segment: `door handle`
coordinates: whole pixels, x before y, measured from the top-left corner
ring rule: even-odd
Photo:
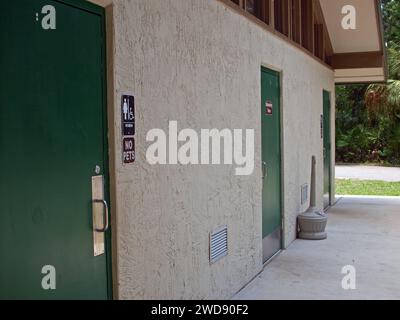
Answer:
[[[93,204],[99,203],[103,204],[104,209],[103,212],[103,228],[95,228],[95,231],[98,232],[105,233],[109,228],[109,212],[108,203],[105,201],[107,200],[94,199],[93,202]]]
[[[265,179],[267,176],[267,163],[263,161],[262,164],[262,179]]]

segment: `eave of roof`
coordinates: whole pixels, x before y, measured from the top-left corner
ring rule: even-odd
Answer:
[[[384,38],[382,6],[380,0],[372,0],[368,2],[357,0],[336,0],[337,2],[330,0],[319,0],[324,11],[324,18],[328,27],[328,33],[333,45],[332,67],[335,71],[335,79],[336,83],[367,83],[386,82],[388,78],[386,47]],[[357,9],[357,25],[361,25],[361,30],[348,31],[350,35],[340,27],[341,22],[333,19],[338,19],[343,17],[341,10],[343,4],[352,5]],[[369,22],[372,15],[369,6],[375,6],[375,15],[376,25]],[[372,33],[370,37],[367,36],[370,31]],[[356,39],[352,42],[348,39]],[[364,18],[364,21],[358,21]]]

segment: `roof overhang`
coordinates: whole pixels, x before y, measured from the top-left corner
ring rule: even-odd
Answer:
[[[320,2],[333,51],[332,60],[332,66],[335,71],[335,79],[336,83],[344,84],[349,83],[366,83],[387,82],[386,46],[384,39],[381,2],[380,0],[319,0]],[[355,7],[356,29],[344,29],[341,22],[347,13],[342,13],[343,8],[349,5]]]

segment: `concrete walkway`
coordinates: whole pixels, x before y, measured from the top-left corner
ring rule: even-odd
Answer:
[[[400,181],[400,167],[384,167],[374,166],[352,165],[338,165],[335,170],[337,179],[348,179],[371,180],[377,180],[393,182]]]
[[[265,299],[269,300],[284,299],[296,300],[301,299],[400,299],[400,198],[392,198],[346,197],[340,199],[336,206],[329,210],[328,239],[321,241],[313,241],[297,240],[286,250],[265,267],[264,271],[244,289],[233,298],[236,299]],[[340,274],[345,265],[353,265],[356,269],[356,290],[344,290],[341,285],[344,275]]]

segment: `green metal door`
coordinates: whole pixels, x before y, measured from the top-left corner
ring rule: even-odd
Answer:
[[[331,106],[330,97],[330,93],[324,90],[323,95],[323,139],[323,143],[324,173],[324,208],[328,207],[331,203],[330,195],[331,183],[331,125],[330,116]]]
[[[263,176],[262,207],[263,215],[262,224],[263,246],[263,258],[265,262],[281,249],[281,149],[280,136],[281,132],[280,117],[280,77],[279,73],[263,68],[261,80],[262,82],[261,94],[262,98],[261,110],[262,126],[262,164]]]
[[[2,46],[0,54],[0,204],[0,250],[1,254],[0,273],[0,299],[106,299],[110,296],[107,256],[111,252],[95,257],[93,253],[92,197],[92,176],[103,175],[105,179],[105,196],[107,200],[107,147],[106,134],[104,48],[104,10],[81,0],[62,1],[48,0],[14,0],[0,2],[0,42]],[[56,17],[55,29],[43,27],[55,21],[44,20]],[[55,10],[55,16],[48,16],[51,12],[46,5],[51,5]],[[55,275],[55,281],[49,280],[48,275]],[[43,266],[55,267],[51,272]]]

